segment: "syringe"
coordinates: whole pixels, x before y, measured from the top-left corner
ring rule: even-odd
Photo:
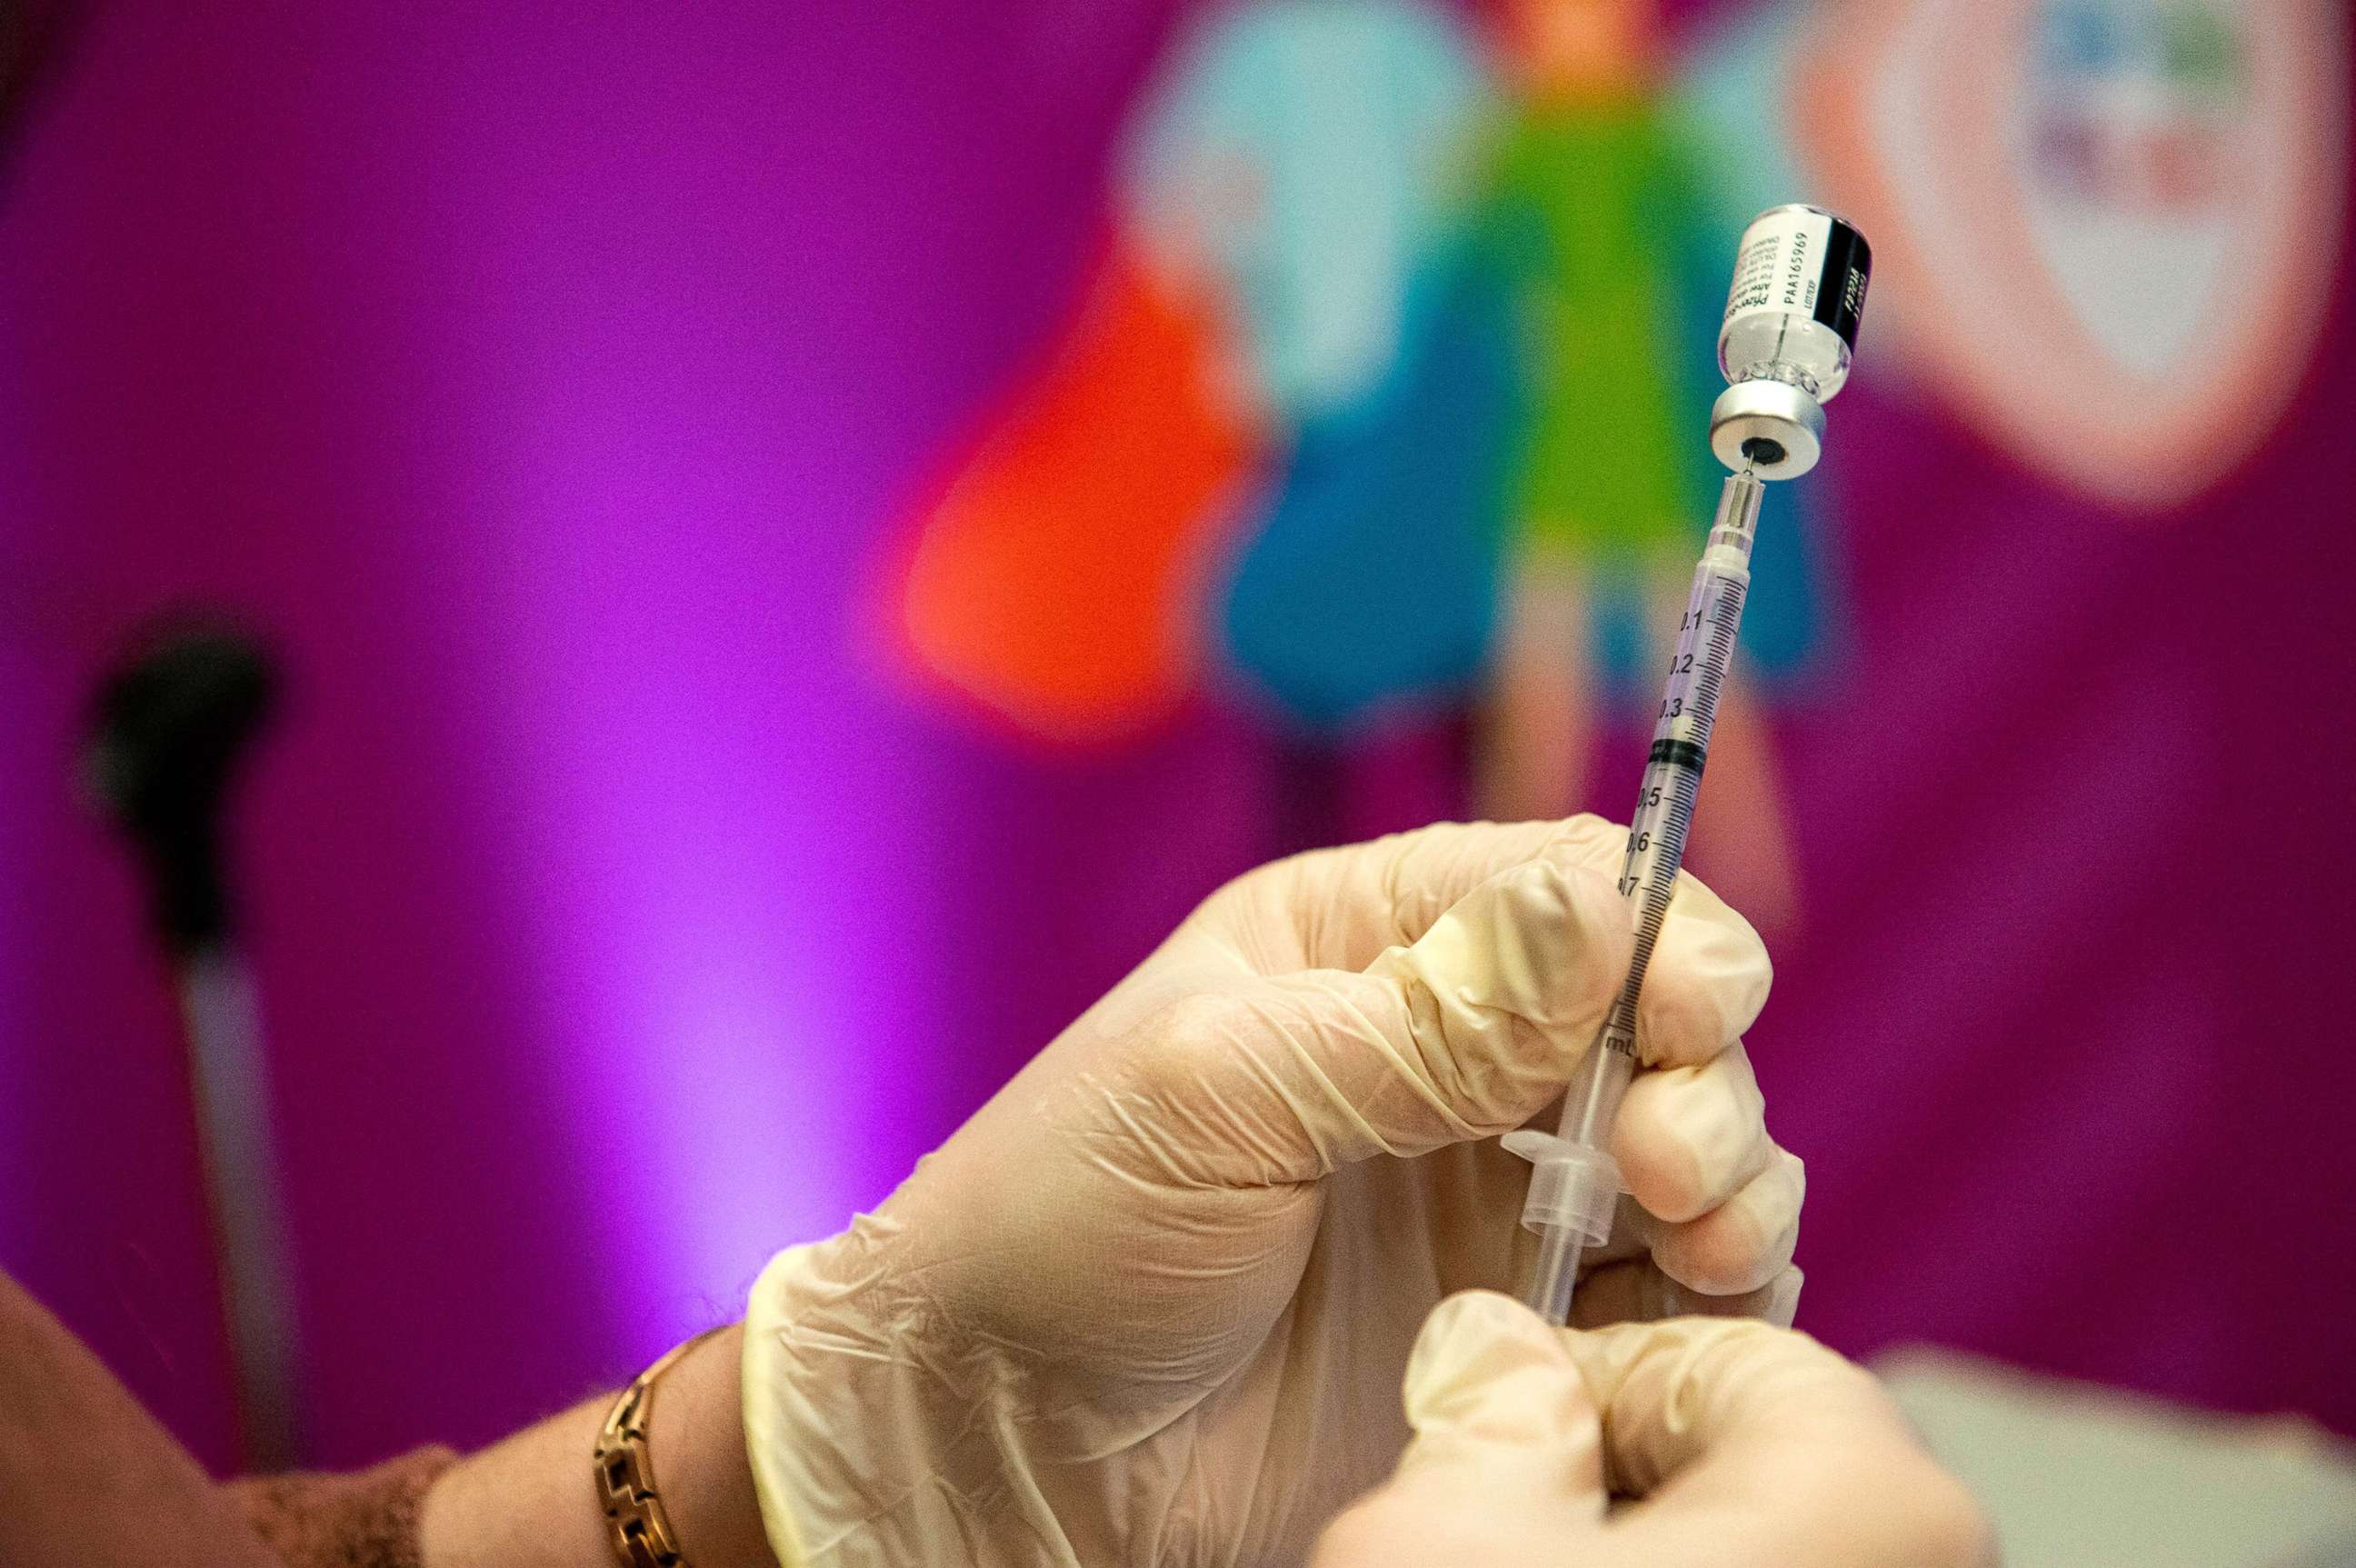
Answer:
[[[1822,209],[1793,204],[1761,214],[1742,235],[1719,344],[1720,366],[1730,384],[1711,411],[1711,448],[1730,472],[1682,618],[1618,886],[1633,908],[1636,934],[1633,961],[1621,991],[1567,1091],[1557,1133],[1526,1129],[1506,1135],[1505,1146],[1535,1165],[1522,1222],[1540,1237],[1539,1255],[1523,1299],[1554,1323],[1567,1322],[1582,1251],[1607,1240],[1622,1187],[1620,1170],[1608,1150],[1612,1122],[1636,1065],[1636,1019],[1645,973],[1675,892],[1718,703],[1731,660],[1750,578],[1749,565],[1765,481],[1804,474],[1818,460],[1824,426],[1822,407],[1846,381],[1869,272],[1869,250],[1855,228]]]

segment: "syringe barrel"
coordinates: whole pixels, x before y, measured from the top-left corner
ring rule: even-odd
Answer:
[[[1556,1133],[1524,1129],[1506,1135],[1505,1147],[1534,1164],[1522,1223],[1541,1238],[1541,1259],[1526,1289],[1526,1301],[1551,1321],[1564,1322],[1580,1250],[1607,1240],[1622,1186],[1609,1147],[1612,1123],[1634,1070],[1636,1020],[1646,969],[1673,897],[1722,683],[1734,651],[1763,485],[1748,470],[1729,477],[1681,623],[1619,884],[1635,929],[1630,968],[1618,994],[1568,1088]]]
[[[1539,1231],[1539,1255],[1524,1288],[1524,1303],[1547,1321],[1559,1326],[1567,1323],[1577,1283],[1578,1263],[1584,1250],[1584,1239],[1569,1227],[1557,1225]]]
[[[1506,1135],[1504,1147],[1534,1164],[1522,1222],[1541,1238],[1541,1251],[1524,1299],[1553,1323],[1566,1321],[1582,1249],[1608,1239],[1622,1184],[1608,1147],[1612,1125],[1635,1068],[1635,1020],[1645,972],[1673,897],[1722,686],[1730,665],[1750,579],[1749,564],[1764,481],[1806,473],[1818,459],[1824,425],[1821,403],[1838,392],[1847,374],[1870,269],[1870,251],[1855,228],[1821,209],[1792,204],[1762,213],[1743,235],[1719,337],[1719,362],[1730,384],[1711,411],[1711,447],[1730,470],[1680,627],[1619,884],[1636,922],[1634,948],[1623,986],[1568,1090],[1556,1133],[1524,1128]]]
[[[1613,1031],[1608,1026],[1580,1065],[1568,1087],[1558,1128],[1560,1136],[1589,1147],[1603,1147],[1622,1101],[1633,1074],[1633,1056],[1608,1046]]]

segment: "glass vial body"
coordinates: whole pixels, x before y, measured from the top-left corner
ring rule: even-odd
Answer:
[[[1719,342],[1719,367],[1730,383],[1769,379],[1794,385],[1819,402],[1830,401],[1847,379],[1870,273],[1870,249],[1856,229],[1832,213],[1799,203],[1771,209],[1753,220],[1741,237]]]

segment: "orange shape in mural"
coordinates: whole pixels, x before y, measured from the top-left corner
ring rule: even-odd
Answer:
[[[1174,706],[1202,662],[1209,628],[1200,587],[1258,443],[1221,382],[1220,330],[1210,300],[1183,294],[1130,246],[1116,239],[1042,376],[1016,392],[924,513],[905,583],[904,620],[919,660],[935,673],[1030,733],[1055,741],[1086,743],[1130,734]]]

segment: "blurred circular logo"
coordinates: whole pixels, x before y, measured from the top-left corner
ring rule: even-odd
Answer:
[[[2027,465],[2117,505],[2157,510],[2196,495],[2252,452],[2281,419],[2311,356],[2340,258],[2346,102],[2343,0],[1865,0],[1818,7],[1789,102],[1802,154],[1877,246],[1877,308],[1928,385]]]

